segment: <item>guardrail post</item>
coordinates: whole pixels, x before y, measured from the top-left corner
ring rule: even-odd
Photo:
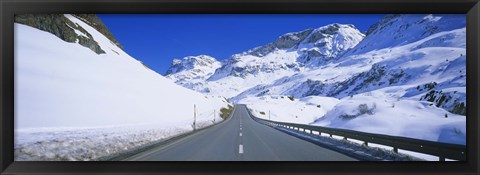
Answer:
[[[445,157],[441,157],[440,155],[439,160],[440,161],[445,161]]]
[[[345,137],[342,139],[347,141],[348,139],[349,138]]]
[[[333,137],[331,133],[330,136],[331,137]]]
[[[368,142],[365,141],[364,144],[366,146],[368,146]]]
[[[394,147],[393,150],[395,153],[398,153],[398,148]]]

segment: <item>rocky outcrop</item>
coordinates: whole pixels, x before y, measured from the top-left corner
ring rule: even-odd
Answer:
[[[189,56],[182,59],[174,59],[170,67],[167,71],[165,75],[168,78],[172,80],[176,83],[187,88],[193,88],[201,86],[206,80],[209,77],[215,72],[215,70],[221,66],[221,63],[214,58],[210,56],[206,55],[201,55],[197,56]],[[208,87],[207,89],[202,89],[202,91],[208,91]]]
[[[62,14],[21,14],[15,16],[15,22],[33,27],[53,34],[59,38],[67,42],[74,43],[76,42],[83,46],[88,48],[98,54],[104,54],[105,52],[99,45],[95,40],[90,33],[88,33],[85,29],[69,20],[69,19]],[[118,46],[122,48],[121,46],[106,27],[96,15],[90,14],[76,14],[74,16],[85,22],[93,27],[103,34]],[[80,32],[83,34],[78,34],[75,30]]]
[[[247,51],[247,55],[248,54],[256,56],[261,57],[276,50],[277,49],[288,49],[293,47],[297,45],[305,39],[313,30],[314,29],[308,29],[303,31],[297,32],[288,33],[279,37],[276,41],[273,42],[263,46],[257,47],[251,50]]]
[[[91,26],[101,33],[116,45],[120,48],[123,49],[123,47],[117,40],[107,27],[101,20],[102,19],[98,18],[95,14],[73,14],[73,16],[74,16]]]

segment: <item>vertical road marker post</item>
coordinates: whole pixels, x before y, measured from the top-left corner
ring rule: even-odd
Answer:
[[[196,106],[194,103],[194,115],[193,128],[194,132],[196,129]]]

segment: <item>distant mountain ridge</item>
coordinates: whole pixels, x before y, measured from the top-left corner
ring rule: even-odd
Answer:
[[[202,78],[202,83],[189,84],[188,88],[204,93],[226,96],[235,101],[250,97],[258,97],[268,95],[290,95],[295,97],[318,96],[327,96],[340,98],[392,86],[410,86],[415,88],[406,88],[404,97],[414,97],[418,100],[438,101],[438,106],[456,113],[463,114],[465,103],[464,92],[457,91],[453,94],[441,90],[445,88],[458,87],[465,87],[465,70],[465,65],[461,64],[465,57],[465,19],[460,15],[387,15],[370,27],[365,34],[361,33],[353,25],[343,24],[331,24],[323,27],[284,34],[275,41],[232,56],[222,62],[221,66],[212,74]],[[414,89],[432,83],[438,84],[432,89],[436,92]],[[167,77],[174,79],[176,73],[170,73]],[[440,60],[437,53],[443,53]]]
[[[246,90],[260,84],[268,83],[285,76],[290,76],[321,63],[330,60],[340,54],[353,47],[365,37],[360,31],[350,24],[331,24],[320,28],[288,33],[281,36],[275,41],[252,49],[245,52],[233,55],[229,58],[222,61],[221,67],[217,68],[214,73],[202,78],[207,81],[190,83],[182,82],[187,87],[204,93],[221,94],[227,97],[233,97]],[[183,73],[178,75],[168,70],[166,76],[175,81],[182,79]],[[183,71],[195,71],[194,69]],[[228,83],[229,87],[224,88]]]

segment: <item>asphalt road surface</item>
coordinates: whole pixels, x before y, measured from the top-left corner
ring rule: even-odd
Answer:
[[[217,125],[204,130],[200,130],[193,134],[160,146],[150,149],[127,158],[126,160],[149,161],[355,161],[356,159],[345,155],[319,146],[284,133],[275,129],[259,123],[253,120],[250,116],[245,105],[235,105],[232,117]]]

